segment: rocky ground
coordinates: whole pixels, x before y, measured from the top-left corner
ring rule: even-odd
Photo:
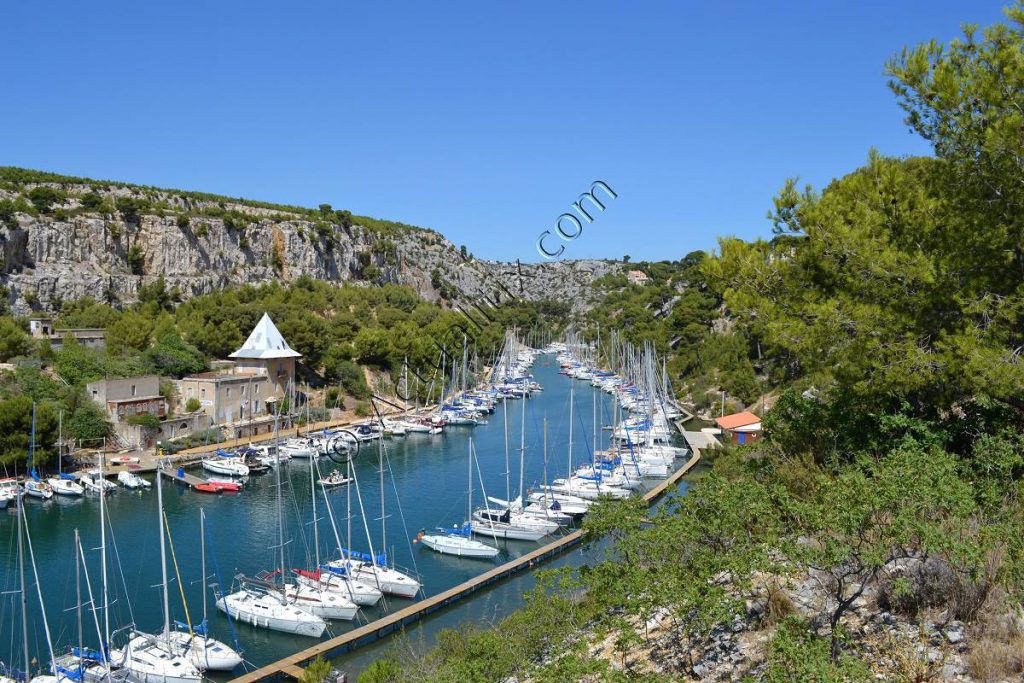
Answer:
[[[923,609],[913,617],[889,611],[891,598],[881,584],[871,586],[856,600],[844,621],[849,636],[844,649],[868,664],[879,681],[1021,681],[1024,662],[1024,612],[991,607],[999,602],[995,598],[970,624],[954,618],[949,609]],[[666,609],[657,612],[645,624],[632,620],[641,641],[623,649],[617,631],[600,637],[590,634],[589,656],[606,660],[615,669],[650,674],[670,680],[731,681],[762,679],[768,667],[769,647],[781,618],[792,615],[808,620],[823,638],[829,634],[827,614],[832,606],[820,577],[758,577],[759,588],[745,596],[745,614],[715,627],[707,638],[694,638],[675,626]]]

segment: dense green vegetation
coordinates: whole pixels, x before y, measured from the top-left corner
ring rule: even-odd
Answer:
[[[848,625],[855,609],[888,610],[907,620],[940,619],[965,621],[973,637],[965,659],[977,678],[1001,679],[1021,676],[1020,631],[995,629],[1002,615],[1018,614],[1024,601],[1024,438],[1024,364],[1024,70],[1024,6],[1008,9],[1009,21],[945,45],[929,44],[905,50],[887,65],[892,87],[911,127],[934,145],[935,158],[891,159],[870,152],[867,164],[818,192],[789,181],[774,201],[774,238],[750,243],[724,238],[717,256],[689,256],[677,263],[639,264],[654,280],[643,288],[606,280],[608,295],[591,320],[673,353],[673,368],[692,385],[715,380],[743,396],[744,364],[757,371],[751,392],[774,391],[781,397],[766,415],[763,441],[716,455],[712,470],[687,493],[649,514],[638,502],[604,502],[585,521],[590,539],[612,538],[614,550],[600,562],[562,573],[521,611],[491,631],[445,633],[437,650],[412,662],[399,655],[360,680],[489,681],[516,675],[520,680],[644,679],[644,674],[589,656],[593,643],[608,632],[623,651],[649,644],[642,623],[664,609],[671,637],[659,647],[677,650],[674,677],[695,677],[689,646],[707,641],[714,626],[748,615],[747,596],[769,594],[760,625],[770,637],[758,678],[773,681],[874,681],[878,651],[863,652]],[[829,599],[813,624],[795,614],[778,578],[812,576]],[[885,673],[893,680],[937,680],[937,668]],[[914,658],[914,644],[893,640],[889,645]],[[878,602],[858,607],[858,599],[871,590]],[[720,345],[709,355],[694,346]],[[676,295],[682,311],[665,306]]]
[[[453,356],[460,359],[463,336],[467,333],[472,355],[485,364],[498,352],[506,327],[513,326],[526,330],[560,325],[567,308],[551,302],[510,304],[473,316],[481,325],[471,324],[463,313],[423,301],[410,287],[393,285],[377,287],[340,286],[304,277],[285,287],[277,283],[220,291],[180,303],[178,294],[168,290],[161,278],[142,288],[138,304],[124,309],[86,298],[62,304],[55,321],[58,328],[105,328],[108,347],[101,352],[66,339],[56,353],[47,342],[39,344],[27,334],[27,321],[0,315],[0,361],[16,360],[18,371],[0,375],[0,398],[17,402],[0,403],[0,412],[14,424],[27,426],[6,431],[8,441],[0,441],[0,463],[24,459],[27,452],[31,399],[41,404],[37,424],[40,463],[50,458],[56,438],[50,417],[64,411],[68,436],[77,439],[101,439],[108,431],[101,411],[83,396],[84,385],[97,379],[154,373],[170,379],[205,370],[211,360],[222,359],[239,347],[263,314],[268,312],[292,347],[303,354],[302,381],[314,388],[329,385],[328,405],[335,406],[347,396],[365,400],[371,394],[364,367],[396,376],[408,360],[411,387],[401,393],[425,400],[430,392],[437,398],[443,348],[450,354],[442,359],[450,369]],[[377,389],[393,396],[397,376]]]

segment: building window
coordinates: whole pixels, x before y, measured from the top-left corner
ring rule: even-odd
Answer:
[[[240,392],[242,396],[245,396],[246,394],[246,386],[244,385],[240,388]]]
[[[226,389],[226,398],[230,398],[231,396],[231,389],[232,388],[228,387]]]
[[[202,398],[205,398],[205,388],[201,388],[201,392],[200,394]]]
[[[94,398],[98,396],[98,391],[94,389],[92,391],[92,395]]]
[[[137,393],[136,390],[136,385],[132,384],[134,385],[131,385],[131,396],[134,397],[135,397]]]
[[[260,386],[261,385],[257,384],[254,389],[254,391],[255,395],[259,395],[260,387]]]
[[[187,395],[188,397],[192,397],[193,395],[193,387],[189,386],[188,388],[187,386]]]

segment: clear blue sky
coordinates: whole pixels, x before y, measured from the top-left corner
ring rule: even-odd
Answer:
[[[907,131],[882,71],[886,59],[905,45],[957,36],[961,21],[988,24],[1001,19],[1002,1],[897,0],[776,2],[497,2],[405,3],[263,2],[8,2],[0,28],[3,104],[0,108],[0,164],[314,206],[324,202],[359,213],[433,227],[481,257],[538,261],[535,241],[595,178],[607,181],[620,196],[578,239],[566,245],[565,257],[677,258],[696,248],[713,248],[718,235],[767,236],[770,199],[788,175],[819,186],[863,163],[871,145],[893,155],[927,153],[927,146]]]

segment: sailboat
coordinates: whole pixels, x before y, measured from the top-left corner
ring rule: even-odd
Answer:
[[[473,519],[483,522],[500,521],[506,516],[510,526],[544,532],[545,535],[554,534],[562,524],[547,518],[547,514],[539,514],[535,511],[528,513],[523,509],[522,500],[523,473],[525,453],[525,423],[522,428],[520,455],[520,496],[515,500],[511,500],[508,436],[507,399],[503,399],[503,406],[505,429],[505,455],[506,499],[504,500],[488,496],[487,500],[489,504],[484,508],[477,511],[472,515]],[[525,415],[526,400],[523,400],[523,415]],[[494,503],[498,508],[492,508],[489,503]]]
[[[35,405],[33,402],[30,444],[29,461],[32,465],[29,478],[24,481],[24,490],[26,495],[44,500],[51,499],[54,495],[52,487],[38,476],[35,466],[35,420],[36,414]]]
[[[59,424],[57,448],[58,476],[48,478],[47,482],[56,494],[71,497],[83,496],[85,491],[82,485],[78,483],[72,475],[63,473],[62,468],[63,451],[62,410],[59,414]]]
[[[473,539],[471,523],[467,521],[463,525],[437,529],[442,533],[428,535],[421,532],[417,535],[417,540],[427,547],[439,553],[464,557],[490,559],[499,554],[498,548]],[[473,460],[472,453],[472,439],[470,439],[470,449],[468,457],[468,514],[471,518],[473,513],[472,502],[472,494],[473,490],[472,477]]]
[[[371,542],[370,553],[362,553],[343,548],[341,552],[342,558],[328,563],[330,570],[353,578],[376,587],[384,593],[410,599],[414,598],[422,589],[422,585],[417,579],[388,565],[386,552],[375,554]],[[382,545],[386,549],[386,506],[384,482],[383,442],[378,442],[381,509]],[[354,467],[351,471],[361,504],[361,495],[358,488],[358,483]]]
[[[498,510],[486,508],[474,512],[470,523],[471,533],[498,538],[531,541],[538,541],[550,533],[545,529],[522,526],[512,522],[512,513],[510,509]],[[470,440],[471,460],[475,460],[475,454],[473,450],[473,444]],[[480,480],[482,490],[484,489],[482,476]]]
[[[285,597],[272,577],[252,579],[240,574],[236,576],[240,588],[230,593],[222,593],[219,586],[215,586],[216,606],[234,619],[258,627],[312,637],[320,637],[328,626],[323,618],[301,608]],[[280,467],[275,467],[276,476],[280,565],[278,572],[283,579],[285,565],[281,491]],[[278,422],[275,416],[275,442],[278,435]]]
[[[200,514],[201,567],[203,587],[203,602],[202,621],[195,625],[174,621],[176,629],[167,634],[167,639],[178,655],[189,660],[201,671],[231,671],[243,662],[240,654],[224,643],[211,637],[208,632],[208,625],[206,592],[207,586],[205,530],[205,512],[201,507]]]
[[[284,589],[285,595],[296,603],[314,614],[325,618],[349,620],[355,618],[359,606],[340,591],[334,591],[324,587],[320,582],[305,582],[297,580],[294,584],[286,583]],[[310,473],[310,482],[312,498],[312,517],[315,566],[320,567],[319,533],[316,506],[315,471],[318,465],[317,460],[311,460]]]
[[[332,571],[330,567],[320,565],[319,553],[317,556],[315,570],[292,570],[300,584],[318,587],[323,590],[338,592],[359,606],[371,606],[378,603],[383,597],[382,591],[349,575]],[[320,484],[336,544],[340,552],[342,547],[333,513],[327,493],[323,477],[320,477]],[[348,505],[348,538],[351,538],[351,488],[347,491]],[[345,479],[351,479],[351,461],[347,461],[349,472]],[[312,475],[314,466],[319,474],[319,464],[314,461],[311,468]]]
[[[119,662],[131,672],[133,678],[143,683],[195,683],[201,680],[201,673],[194,664],[177,653],[177,649],[171,640],[165,530],[162,489],[162,472],[163,462],[157,462],[155,486],[157,490],[163,609],[164,621],[162,633],[158,636],[131,630],[125,648],[111,651],[111,659]]]

